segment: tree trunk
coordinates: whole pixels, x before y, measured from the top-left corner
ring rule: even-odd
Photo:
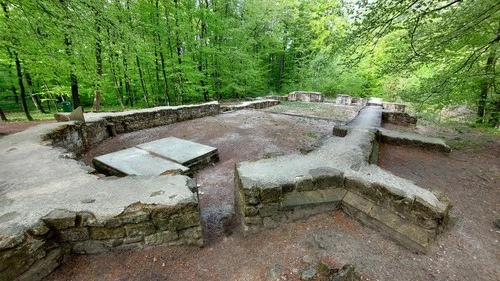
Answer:
[[[29,88],[29,95],[31,98],[35,106],[41,113],[46,114],[39,97],[35,94],[33,94],[33,85],[31,77],[29,73],[25,71],[24,75],[26,79],[27,84]]]
[[[102,64],[102,44],[100,36],[101,27],[100,24],[100,16],[98,10],[95,13],[95,18],[96,24],[95,22],[96,40],[95,54],[96,64],[96,74],[97,74],[95,86],[95,95],[93,103],[93,111],[98,112],[100,111],[102,96],[102,77],[103,73]]]
[[[203,68],[204,57],[203,48],[205,45],[205,39],[207,35],[207,25],[206,20],[204,17],[201,22],[200,37],[200,43],[201,41],[200,48],[198,66],[198,71],[202,74],[202,78],[200,80],[200,84],[201,86],[204,99],[207,103],[210,100],[209,93],[206,86],[206,82],[205,80],[207,75],[206,74],[207,70]],[[204,1],[206,11],[208,12],[209,10],[209,5],[208,0]],[[201,0],[199,4],[200,6],[202,5]]]
[[[73,110],[82,105],[81,104],[79,94],[78,85],[78,81],[76,73],[76,65],[72,57],[73,52],[72,47],[72,42],[70,34],[71,24],[66,23],[66,30],[64,34],[64,43],[66,47],[66,53],[69,59],[70,63],[70,71],[71,89],[71,93],[73,105]],[[58,0],[63,6],[67,13],[68,8],[65,0]],[[68,21],[68,19],[65,20]]]
[[[279,66],[278,80],[277,87],[277,92],[280,93],[281,93],[282,88],[283,84],[283,78],[285,66],[285,55],[284,53],[280,55]]]
[[[172,99],[169,98],[168,93],[168,87],[166,86],[167,88],[166,97],[169,101],[169,105],[171,104],[176,105],[177,97],[177,93],[175,89],[175,81],[172,82],[174,82],[174,86],[173,97]],[[167,42],[170,59],[173,59],[173,46],[171,38],[173,36],[167,36]],[[168,5],[165,5],[165,10],[166,26],[167,30],[171,30],[169,22],[169,16]],[[166,80],[166,74],[165,70],[166,68],[163,60],[162,64],[164,72],[163,74]],[[174,71],[175,67],[172,67],[172,72]]]
[[[14,51],[15,60],[17,75],[19,85],[20,89],[20,93],[23,110],[25,114],[27,119],[30,121],[34,120],[33,119],[30,114],[29,111],[26,101],[26,94],[24,85],[23,80],[23,76],[22,74],[20,61],[18,57],[17,51]]]
[[[183,85],[182,59],[182,40],[180,39],[179,30],[180,29],[178,19],[178,1],[180,0],[174,0],[175,10],[175,31],[176,49],[178,65],[177,69],[178,89],[179,93],[177,94],[178,98],[177,103],[182,105],[183,103],[183,96],[184,92]]]
[[[11,87],[15,101],[16,104],[20,103],[19,102],[19,98],[17,94],[16,89],[14,85],[12,85],[12,89]]]
[[[485,73],[487,77],[482,86],[478,97],[477,106],[477,113],[476,124],[480,124],[485,122],[486,108],[486,102],[488,97],[488,93],[492,87],[493,79],[488,77],[492,71],[495,58],[495,53],[493,50],[488,56],[485,68]]]
[[[4,121],[8,121],[8,120],[2,109],[0,107],[0,120]]]
[[[163,52],[161,50],[160,53],[160,57],[162,69],[162,73],[164,81],[164,85],[165,101],[167,106],[171,105],[170,104],[170,99],[169,95],[168,82],[167,77],[165,64]]]
[[[121,81],[119,85],[114,65],[114,63],[115,62],[111,61],[111,73],[113,81],[114,86],[116,90],[116,93],[117,99],[122,109],[124,108],[123,97]]]
[[[128,62],[126,56],[126,49],[127,48],[123,47],[123,54],[124,76],[125,87],[125,91],[127,95],[127,99],[126,99],[130,106],[133,107],[134,105],[134,97],[131,89],[130,80],[128,73]]]
[[[143,78],[143,75],[141,67],[140,62],[138,55],[136,55],[136,60],[138,68],[139,74],[140,79],[143,92],[143,94],[147,107],[150,107],[148,95],[147,89]]]

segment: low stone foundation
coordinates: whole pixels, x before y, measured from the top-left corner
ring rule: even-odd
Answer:
[[[384,123],[388,123],[403,126],[413,127],[416,126],[418,120],[417,117],[404,112],[383,110],[382,115],[382,120]]]
[[[64,190],[65,194],[40,194],[35,198],[12,197],[6,201],[2,199],[3,208],[11,209],[10,216],[2,215],[0,242],[0,280],[40,280],[64,262],[65,258],[71,254],[92,254],[101,252],[139,249],[155,246],[191,245],[203,246],[203,238],[196,186],[194,180],[184,176],[156,177],[130,177],[113,180],[98,180],[95,176],[85,179],[80,175],[75,175],[82,183]],[[30,210],[21,210],[19,206],[26,208],[37,208]],[[45,202],[45,205],[36,206],[36,202]],[[121,204],[130,204],[121,210]],[[41,192],[35,188],[34,192]]]
[[[24,234],[3,243],[0,258],[0,280],[12,280],[16,277],[20,280],[37,280],[47,275],[62,263],[69,254],[93,254],[102,252],[137,249],[161,245],[169,246],[176,245],[203,245],[202,231],[198,211],[198,205],[194,202],[175,206],[169,206],[138,204],[130,206],[119,216],[102,220],[97,218],[90,212],[75,212],[59,209],[53,210]]]
[[[348,95],[338,95],[336,98],[336,99],[335,103],[339,105],[343,105],[347,106],[351,105],[352,101],[352,97]]]
[[[341,207],[341,203],[347,191],[344,189],[343,178],[343,172],[329,167],[322,167],[309,170],[307,174],[297,176],[295,181],[289,181],[269,184],[256,181],[246,178],[238,173],[240,166],[237,166],[237,172],[235,176],[236,186],[236,206],[238,206],[243,232],[245,236],[258,233],[266,229],[270,229],[275,228],[284,223],[304,218],[308,216],[338,209]]]
[[[229,105],[225,105],[221,106],[221,110],[222,112],[226,112],[238,110],[253,109],[261,109],[270,107],[275,106],[280,104],[280,100],[276,99],[265,99],[261,100],[257,100],[244,102],[239,104]]]
[[[322,102],[324,101],[324,97],[322,93],[318,92],[311,92],[299,91],[295,91],[288,94],[288,101],[292,101],[313,102]]]
[[[0,184],[3,192],[0,196],[0,280],[40,280],[62,264],[69,254],[86,254],[144,248],[154,246],[191,245],[202,246],[203,240],[196,183],[188,177],[180,175],[148,177],[136,176],[132,177],[104,179],[89,173],[91,169],[80,164],[72,158],[116,133],[120,133],[173,123],[218,114],[220,109],[219,103],[178,107],[165,107],[115,113],[85,113],[86,123],[70,122],[39,125],[17,134],[5,136],[0,144],[0,153],[5,166],[0,172]],[[58,114],[58,119],[66,118],[66,114]],[[20,178],[18,174],[29,170]]]
[[[383,102],[382,105],[383,109],[393,111],[401,112],[405,112],[406,105],[401,103],[397,103]]]
[[[448,199],[420,187],[407,180],[395,176],[372,164],[376,162],[380,129],[375,128],[379,122],[381,107],[373,106],[363,109],[354,121],[352,126],[337,130],[338,135],[343,137],[330,139],[320,148],[306,155],[288,155],[251,162],[241,162],[236,165],[235,186],[235,203],[241,227],[244,235],[249,235],[273,228],[290,221],[304,218],[311,215],[342,208],[348,214],[364,223],[380,230],[389,237],[416,252],[426,253],[432,241],[448,226],[448,214],[451,205]]]

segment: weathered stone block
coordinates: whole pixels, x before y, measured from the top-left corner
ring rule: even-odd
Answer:
[[[89,233],[87,228],[69,228],[71,229],[60,230],[59,233],[59,237],[60,237],[62,241],[67,242],[79,241],[88,240],[90,237]]]
[[[144,238],[145,237],[139,236],[135,236],[137,237],[127,237],[123,239],[123,244],[130,244],[134,243],[143,242]]]
[[[180,237],[184,238],[193,239],[199,239],[203,237],[203,232],[201,226],[196,226],[198,227],[193,227],[181,230],[180,232],[179,230]]]
[[[345,177],[345,186],[348,190],[358,194],[364,197],[364,198],[368,198],[378,204],[381,204],[386,201],[393,199],[395,200],[403,198],[397,198],[393,197],[390,193],[386,191],[386,189],[383,185],[376,183],[371,183],[364,180],[360,178],[354,177]],[[389,195],[389,198],[383,196],[385,195]]]
[[[74,253],[81,254],[91,254],[105,252],[109,251],[112,248],[121,244],[122,240],[104,240],[100,241],[94,240],[87,240],[85,241],[79,242],[74,245],[72,250]]]
[[[68,253],[61,248],[56,248],[48,253],[41,259],[37,260],[34,264],[30,266],[28,270],[21,275],[16,280],[22,281],[35,280],[40,280],[47,276],[54,270],[59,266],[64,258]]]
[[[64,229],[72,227],[75,227],[76,215],[76,214],[77,213],[66,210],[60,209],[52,210],[49,214],[42,218],[42,219],[49,228],[58,229]]]
[[[122,222],[120,218],[108,218],[105,223],[105,227],[112,228],[114,228],[122,225]]]
[[[83,227],[90,226],[94,226],[96,225],[92,225],[96,220],[95,215],[89,212],[78,212],[76,217],[76,221],[75,223],[76,227]],[[100,225],[103,226],[104,226],[104,224]]]
[[[8,249],[13,248],[20,244],[24,241],[25,237],[25,235],[20,231],[16,233],[11,233],[10,235],[6,236],[0,236],[0,250]]]
[[[261,206],[258,212],[260,217],[269,217],[277,214],[279,210],[279,204],[277,203],[274,203],[270,204]]]
[[[322,93],[318,92],[297,91],[295,91],[288,94],[288,101],[293,101],[314,102],[322,102],[324,101],[324,97]]]
[[[383,109],[393,111],[400,112],[404,112],[406,107],[406,105],[401,103],[396,103],[384,102],[382,103]]]
[[[329,189],[309,191],[300,192],[296,192],[286,193],[281,204],[281,209],[290,209],[299,206],[303,206],[319,204],[328,203],[337,203],[341,202],[347,191],[342,188],[337,188],[335,189]]]
[[[340,137],[344,137],[346,136],[348,132],[348,127],[346,126],[336,125],[333,127],[332,134],[334,136]]]
[[[260,199],[261,203],[265,204],[272,203],[279,203],[281,200],[282,195],[282,191],[280,186],[265,186],[261,188],[260,195]]]
[[[309,170],[309,175],[311,175],[314,188],[315,189],[338,188],[344,187],[344,173],[337,169],[330,167],[319,167],[314,169]]]
[[[259,209],[253,206],[245,206],[244,209],[244,216],[250,217],[255,216],[259,214]]]
[[[313,183],[312,177],[308,175],[301,175],[296,177],[295,188],[294,186],[294,191],[297,192],[311,191],[315,189],[315,187]]]
[[[155,226],[161,229],[166,229],[168,228],[170,219],[177,213],[179,212],[179,208],[177,207],[164,206],[157,208],[153,209],[151,216],[152,221]]]
[[[171,221],[169,223],[172,227],[173,229],[178,230],[188,228],[199,225],[201,224],[201,220],[198,212],[194,212],[190,211],[192,212],[184,212],[178,215],[172,217]]]
[[[99,240],[113,239],[122,238],[126,236],[125,229],[121,227],[107,228],[109,227],[90,227],[90,236],[92,239]]]
[[[240,192],[242,192],[244,196],[243,197],[246,204],[254,205],[258,205],[260,202],[260,194],[259,189],[255,186],[253,186],[253,185],[248,188],[248,187],[241,185]]]
[[[155,227],[152,223],[148,222],[146,223],[136,224],[132,224],[126,225],[124,226],[126,234],[128,237],[141,236],[149,235],[155,232],[156,231]]]
[[[353,208],[362,212],[366,214],[370,213],[374,205],[374,203],[354,193],[349,191],[349,193],[348,191],[343,199],[343,204],[345,205],[346,204]]]
[[[378,227],[385,231],[392,238],[409,248],[422,253],[426,253],[431,237],[428,231],[400,217],[396,214],[384,208],[375,205],[369,215],[374,219],[373,223]]]
[[[164,232],[160,232],[149,235],[144,238],[144,241],[146,245],[158,245],[167,243],[178,239],[178,235],[176,231],[162,231]]]
[[[48,233],[49,229],[45,224],[43,221],[39,221],[39,222],[28,230],[28,233],[31,235],[36,236],[40,236],[44,235]],[[1,246],[0,248],[1,250]]]

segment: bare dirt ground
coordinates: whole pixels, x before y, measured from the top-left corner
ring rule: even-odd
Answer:
[[[232,222],[234,164],[240,161],[252,160],[284,154],[305,152],[321,144],[323,140],[330,137],[333,124],[346,122],[335,113],[332,121],[270,113],[263,111],[238,111],[231,113],[120,135],[105,142],[83,156],[81,160],[87,163],[95,156],[163,137],[174,136],[217,147],[220,155],[220,162],[195,174],[200,189],[200,201],[206,244],[203,248],[192,247],[156,248],[138,251],[74,256],[45,280],[300,280],[300,271],[317,262],[321,260],[339,267],[347,263],[354,264],[364,280],[500,280],[500,229],[494,225],[494,220],[500,217],[500,138],[486,139],[472,131],[459,133],[459,139],[479,138],[474,146],[467,143],[460,149],[444,154],[382,144],[379,156],[379,165],[395,174],[412,180],[422,187],[440,191],[450,198],[454,206],[452,210],[453,225],[435,241],[428,255],[415,254],[393,242],[380,233],[364,226],[346,216],[340,211],[322,214],[249,237],[244,238]],[[432,127],[417,127],[416,131],[433,136],[438,135],[457,141],[456,132],[441,131]],[[295,108],[290,111],[294,114],[313,110]],[[354,113],[349,111],[345,115],[348,120]],[[284,114],[286,109],[273,109]]]

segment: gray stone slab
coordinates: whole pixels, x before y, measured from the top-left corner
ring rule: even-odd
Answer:
[[[170,159],[178,163],[183,165],[188,166],[192,163],[198,161],[192,161],[201,158],[208,157],[212,155],[217,154],[217,148],[212,147],[205,145],[185,140],[179,139],[174,137],[170,137],[135,146],[139,148],[160,156],[165,158]]]
[[[187,173],[190,169],[172,161],[158,157],[144,150],[134,147],[132,148],[126,149],[94,158],[94,165],[99,170],[108,168],[110,173],[121,176],[126,175],[161,175],[166,173],[170,173],[174,171],[181,170],[183,174]]]

